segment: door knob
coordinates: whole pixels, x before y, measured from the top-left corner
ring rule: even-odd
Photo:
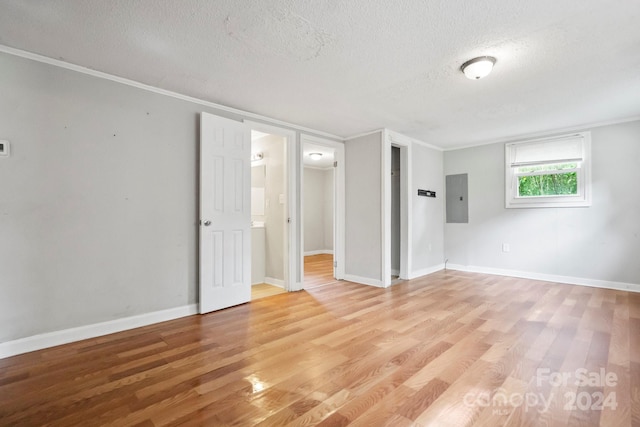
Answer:
[[[211,221],[209,220],[205,220],[203,223],[204,226],[209,226],[211,225]]]

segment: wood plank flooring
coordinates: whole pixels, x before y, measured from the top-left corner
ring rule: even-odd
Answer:
[[[383,289],[344,282],[275,296],[206,315],[190,317],[0,360],[0,426],[70,425],[163,426],[348,426],[640,426],[640,294],[487,275],[445,271]],[[578,385],[579,368],[599,376],[601,371],[611,379]]]
[[[336,282],[333,271],[333,255],[329,254],[320,254],[316,255],[304,256],[304,288],[307,289]]]
[[[281,294],[287,292],[283,288],[276,286],[262,283],[258,284],[252,285],[251,290],[251,301],[255,301],[255,300],[275,295]]]

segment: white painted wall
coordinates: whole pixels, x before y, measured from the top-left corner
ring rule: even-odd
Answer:
[[[381,166],[382,158],[383,138],[382,131],[345,141],[345,165],[346,233],[345,279],[378,286],[382,286],[382,210],[381,206],[382,200],[381,188],[382,184]]]
[[[443,152],[417,143],[412,143],[412,186],[411,190],[412,206],[412,257],[411,264],[412,268],[411,277],[416,277],[430,273],[441,268],[444,260],[444,234],[443,230],[444,216],[444,200]],[[436,191],[436,198],[417,196],[417,189]]]
[[[593,203],[591,207],[579,208],[555,208],[505,209],[504,190],[504,143],[446,152],[444,156],[444,174],[469,173],[469,224],[445,224],[445,254],[449,264],[551,275],[621,283],[640,284],[640,264],[637,259],[640,251],[640,171],[640,121],[592,128],[592,155]],[[502,252],[502,243],[510,244],[510,253]]]
[[[333,169],[321,169],[304,167],[304,248],[305,254],[332,253],[333,249]],[[329,239],[326,238],[328,233]]]
[[[262,161],[265,166],[265,213],[264,217],[265,227],[265,267],[266,281],[269,282],[269,278],[284,281],[285,230],[286,218],[285,204],[280,202],[281,196],[286,197],[285,169],[286,161],[285,154],[286,138],[275,135],[267,135],[252,142],[252,152],[262,152],[264,156]]]

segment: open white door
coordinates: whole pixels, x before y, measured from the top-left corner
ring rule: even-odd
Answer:
[[[250,131],[243,123],[223,118],[203,112],[201,113],[200,132],[200,262],[199,309],[201,314],[251,301],[250,256],[250,155],[251,145]]]

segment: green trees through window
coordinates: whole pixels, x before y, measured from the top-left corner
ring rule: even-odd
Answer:
[[[561,195],[578,195],[577,175],[576,171],[567,173],[543,175],[523,176],[519,176],[519,184],[518,193],[520,197],[548,196]]]
[[[517,169],[518,181],[518,193],[519,197],[551,196],[562,195],[578,195],[578,179],[576,169],[579,165],[574,162],[567,163],[544,165],[522,166]]]

